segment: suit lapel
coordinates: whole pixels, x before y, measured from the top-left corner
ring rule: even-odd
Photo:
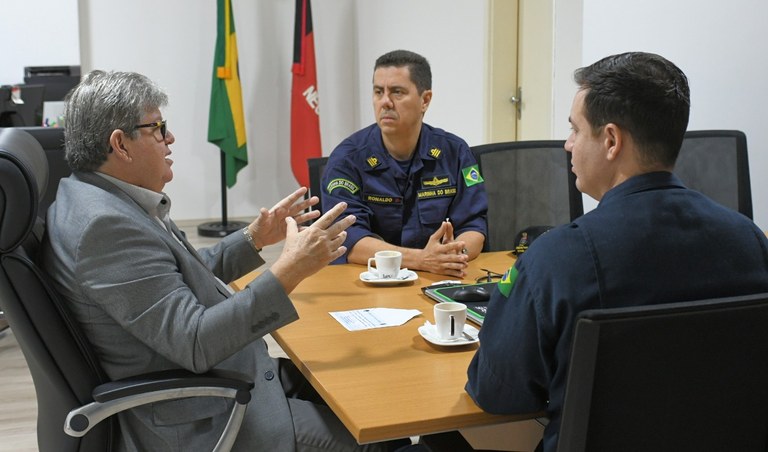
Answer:
[[[98,175],[86,172],[76,172],[75,176],[82,181],[98,187],[112,194],[128,204],[135,207],[161,234],[169,234],[174,245],[184,248],[207,271],[216,282],[217,291],[225,297],[231,296],[231,292],[227,288],[223,286],[224,283],[212,272],[192,245],[187,241],[186,237],[172,220],[169,220],[171,230],[167,231],[154,217],[150,215],[132,198],[117,186],[109,181]],[[178,241],[174,237],[178,238]]]
[[[195,259],[201,263],[201,264],[216,281],[216,288],[223,296],[228,297],[232,295],[232,293],[229,289],[225,287],[223,282],[214,274],[206,264],[190,242],[186,239],[186,235],[182,233],[173,220],[169,220],[172,234],[176,236],[182,243],[187,250]]]

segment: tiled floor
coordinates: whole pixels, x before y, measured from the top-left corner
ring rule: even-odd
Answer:
[[[37,452],[36,427],[37,405],[33,382],[26,363],[12,330],[6,329],[0,333],[0,452]],[[220,239],[198,236],[197,227],[200,222],[184,221],[177,224],[185,231],[190,242],[197,248],[214,245]],[[281,245],[274,245],[263,250],[262,254],[268,267],[278,258],[282,249]],[[270,352],[274,356],[286,356],[272,338],[266,337]]]

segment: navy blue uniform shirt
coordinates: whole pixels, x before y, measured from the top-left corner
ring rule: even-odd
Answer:
[[[358,220],[347,231],[345,245],[349,251],[361,238],[369,236],[377,237],[393,245],[421,249],[446,218],[450,218],[456,238],[465,231],[476,231],[487,236],[487,198],[482,178],[472,153],[464,140],[443,130],[423,124],[416,150],[410,162],[397,162],[384,147],[380,129],[376,123],[353,134],[334,149],[324,170],[322,184],[322,210],[326,211],[339,202],[348,202],[347,214],[354,214]],[[346,253],[334,263],[346,263]]]
[[[528,413],[546,410],[550,419],[544,434],[544,451],[555,451],[565,389],[573,326],[577,313],[587,309],[645,305],[768,292],[768,241],[762,231],[747,217],[719,205],[697,192],[685,188],[677,177],[667,172],[657,172],[633,177],[606,193],[597,208],[567,225],[556,228],[539,237],[519,259],[492,296],[480,335],[481,344],[468,369],[467,393],[486,411],[497,414]]]

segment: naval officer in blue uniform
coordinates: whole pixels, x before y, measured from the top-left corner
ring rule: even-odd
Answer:
[[[431,71],[426,58],[409,51],[397,50],[377,58],[373,78],[373,103],[376,122],[345,139],[331,154],[323,176],[323,211],[343,200],[348,204],[347,213],[355,215],[357,222],[348,229],[345,245],[349,251],[335,263],[353,262],[363,264],[379,250],[395,249],[403,253],[403,267],[463,278],[467,263],[481,252],[487,233],[487,198],[479,168],[466,142],[457,136],[422,122],[431,100]]]
[[[686,76],[676,65],[658,55],[633,52],[608,57],[575,72],[578,89],[570,114],[571,132],[564,149],[571,153],[577,188],[600,202],[598,207],[569,224],[553,229],[538,238],[505,275],[493,293],[480,334],[480,345],[469,367],[466,391],[481,408],[493,414],[535,413],[546,410],[549,420],[539,450],[546,452],[557,450],[574,322],[579,313],[587,309],[638,306],[768,292],[768,239],[749,218],[718,204],[686,186],[672,173],[689,120],[690,92]]]

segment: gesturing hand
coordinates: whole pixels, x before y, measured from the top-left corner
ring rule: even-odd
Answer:
[[[286,240],[282,253],[271,269],[272,273],[276,276],[288,294],[303,279],[315,273],[322,268],[345,253],[347,248],[343,246],[346,235],[346,229],[355,222],[355,218],[352,214],[334,223],[346,208],[347,204],[342,202],[333,207],[310,226],[299,230],[294,219],[290,217],[286,217]]]
[[[286,218],[292,217],[297,224],[301,224],[312,219],[316,218],[320,215],[320,211],[303,212],[308,208],[317,204],[319,200],[316,196],[306,200],[302,199],[307,190],[304,186],[297,190],[274,205],[271,209],[261,208],[259,216],[248,226],[251,232],[256,247],[261,248],[284,240],[286,236]]]

